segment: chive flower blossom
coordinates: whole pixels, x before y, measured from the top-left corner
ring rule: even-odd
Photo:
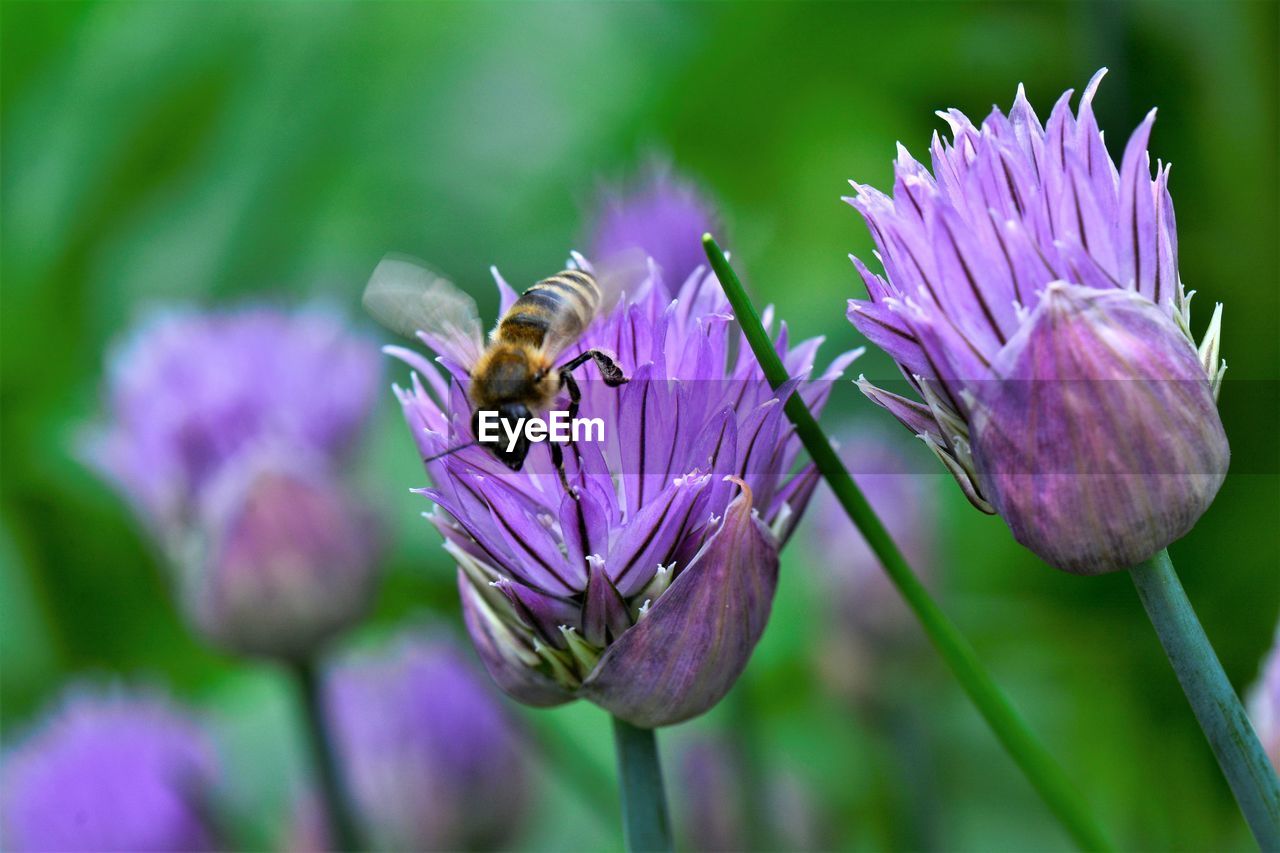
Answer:
[[[527,810],[528,773],[518,730],[503,707],[500,696],[447,639],[416,630],[401,634],[385,645],[346,654],[325,676],[325,702],[335,730],[337,751],[361,824],[370,835],[371,847],[381,850],[462,850],[495,849],[508,845]],[[309,834],[319,843],[323,832],[318,809],[302,813],[313,826]],[[330,849],[328,844],[315,843],[316,849]]]
[[[817,475],[810,465],[794,473],[799,449],[780,402],[794,390],[818,408],[852,355],[841,356],[818,380],[810,380],[819,339],[790,346],[784,324],[777,344],[794,382],[775,395],[732,323],[731,309],[714,276],[697,269],[671,287],[652,261],[643,280],[635,281],[615,309],[597,320],[563,358],[594,347],[614,354],[630,381],[617,389],[585,377],[580,417],[602,419],[604,440],[566,444],[566,476],[577,495],[565,493],[545,447],[535,446],[522,472],[506,470],[484,447],[473,447],[426,463],[433,487],[421,491],[438,507],[429,515],[456,561],[466,626],[493,679],[510,695],[532,705],[549,706],[584,697],[637,726],[654,727],[682,721],[708,710],[732,687],[764,629],[777,582],[778,553],[811,495]],[[467,378],[464,354],[437,342],[445,373],[415,351],[388,349],[414,369],[413,384],[396,392],[423,458],[439,455],[468,434],[469,406],[459,387]],[[504,312],[516,298],[514,292],[495,272]],[[652,256],[661,247],[643,245]]]
[[[380,374],[376,346],[349,333],[335,315],[315,307],[294,312],[253,307],[220,312],[170,311],[147,319],[110,357],[104,422],[91,430],[84,444],[84,457],[124,495],[175,570],[176,584],[187,616],[207,638],[233,652],[292,658],[310,653],[319,642],[363,616],[373,592],[376,539],[368,512],[347,486],[347,460],[371,412]]]
[[[1259,679],[1250,692],[1248,707],[1248,713],[1254,728],[1273,766],[1280,772],[1280,629],[1278,627],[1274,644],[1263,665]]]
[[[194,721],[156,695],[92,691],[81,688],[67,692],[56,709],[5,754],[0,777],[0,839],[6,849],[16,851],[118,851],[211,850],[218,847],[213,828],[207,820],[217,773],[213,750]]]
[[[1168,165],[1158,163],[1152,178],[1147,147],[1155,116],[1154,109],[1129,139],[1118,167],[1108,153],[1091,106],[1103,70],[1088,83],[1074,116],[1067,91],[1042,126],[1020,87],[1008,116],[996,108],[978,127],[956,109],[940,114],[951,128],[951,141],[933,135],[931,171],[899,147],[892,196],[858,183],[850,202],[870,225],[884,276],[853,259],[871,298],[850,301],[849,318],[862,333],[896,360],[907,380],[907,394],[898,394],[859,379],[861,390],[924,440],[977,508],[1002,515],[1017,540],[1058,568],[1087,575],[1120,569],[1140,563],[1190,530],[1212,501],[1227,471],[1229,448],[1215,402],[1226,363],[1219,362],[1220,304],[1198,348],[1190,332],[1189,297],[1180,278]]]

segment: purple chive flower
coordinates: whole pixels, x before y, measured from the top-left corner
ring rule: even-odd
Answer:
[[[518,732],[491,686],[468,664],[450,642],[418,631],[401,636],[387,648],[348,655],[327,675],[326,700],[335,727],[338,753],[359,815],[374,848],[390,850],[469,850],[498,848],[511,840],[526,811],[527,770]],[[303,812],[308,831],[296,835],[311,838],[311,846],[326,849],[318,811]]]
[[[694,274],[672,295],[654,270],[638,294],[590,329],[578,346],[615,352],[631,381],[618,390],[587,382],[580,416],[603,419],[605,441],[574,444],[565,468],[578,498],[566,494],[544,448],[536,448],[522,473],[509,472],[484,448],[474,447],[427,464],[434,488],[422,490],[440,508],[430,516],[459,564],[459,584],[468,628],[492,677],[512,696],[533,705],[553,705],[583,696],[634,724],[653,728],[701,714],[719,700],[737,678],[764,628],[776,584],[779,550],[812,492],[817,477],[811,467],[787,477],[799,452],[777,396],[770,390],[744,342],[731,360],[731,311],[713,276]],[[415,370],[412,388],[396,390],[424,458],[443,452],[467,433],[470,410],[460,391],[418,353],[390,348]],[[818,339],[788,348],[784,326],[779,343],[791,376],[809,377]],[[807,382],[799,391],[817,407],[852,356],[845,355],[817,382]],[[513,291],[499,280],[505,310]],[[466,363],[446,349],[445,364]]]
[[[1189,330],[1189,301],[1178,274],[1176,229],[1165,164],[1151,177],[1147,146],[1154,110],[1131,137],[1118,168],[1108,153],[1091,107],[1101,71],[1087,85],[1076,116],[1069,110],[1070,90],[1061,97],[1043,127],[1020,89],[1008,117],[996,108],[978,128],[956,109],[942,114],[954,138],[932,140],[932,174],[900,147],[892,197],[857,183],[851,203],[868,222],[887,276],[881,277],[854,258],[871,300],[850,302],[849,317],[856,327],[897,361],[918,401],[859,381],[862,391],[926,441],[977,508],[1003,516],[1017,539],[1055,567],[1087,575],[1136,565],[1187,532],[1209,506],[1225,475],[1230,452],[1215,403],[1225,364],[1219,362],[1220,305],[1198,350]]]
[[[1273,765],[1280,773],[1280,628],[1278,628],[1274,645],[1264,663],[1259,679],[1250,692],[1248,711],[1253,726],[1263,746]]]
[[[272,656],[297,656],[364,614],[372,594],[376,543],[368,515],[347,489],[344,464],[372,409],[380,373],[375,347],[348,332],[336,316],[316,308],[287,313],[262,307],[212,313],[180,312],[160,315],[143,324],[110,358],[106,420],[86,440],[85,456],[128,500],[178,571],[178,583],[189,617],[209,638],[234,651]]]
[[[183,851],[215,849],[215,832],[207,819],[215,774],[213,752],[195,723],[157,696],[75,691],[66,695],[59,706],[4,757],[0,789],[0,837],[6,849],[17,851]]]
[[[737,679],[763,630],[776,586],[779,550],[807,502],[817,478],[811,466],[790,476],[799,450],[779,400],[796,389],[817,408],[853,354],[840,357],[819,381],[809,381],[819,339],[789,346],[784,325],[777,343],[794,382],[776,396],[731,324],[730,308],[714,277],[697,271],[671,291],[654,264],[649,274],[608,316],[599,319],[564,359],[590,347],[615,353],[630,382],[618,389],[585,380],[580,417],[602,418],[605,441],[566,445],[566,471],[578,497],[567,495],[550,463],[547,448],[536,446],[522,472],[509,472],[486,448],[474,447],[427,463],[433,488],[422,490],[439,507],[430,516],[456,560],[466,623],[489,673],[506,692],[529,704],[549,707],[581,696],[639,727],[657,727],[696,716],[714,705]],[[466,355],[439,341],[435,348],[454,381],[414,351],[389,348],[416,371],[410,388],[396,390],[423,457],[440,454],[469,432],[470,408],[458,386],[465,378]],[[498,278],[503,311],[514,301],[514,291]]]
[[[827,612],[829,641],[822,645],[819,666],[833,687],[856,697],[874,688],[872,669],[880,652],[890,650],[917,637],[908,610],[864,539],[849,523],[848,516],[831,493],[821,489],[801,531],[812,544],[820,572],[814,579]],[[915,472],[899,443],[878,429],[858,424],[833,431],[839,438],[841,455],[856,481],[912,565],[926,570],[935,564],[938,551],[937,528],[940,521],[934,485],[938,475]]]
[[[615,258],[636,249],[653,259],[667,282],[683,282],[698,269],[707,265],[701,241],[702,234],[718,231],[718,219],[712,207],[691,184],[672,174],[668,167],[659,164],[651,167],[642,183],[630,193],[612,189],[605,192],[597,214],[590,243],[592,257],[598,259]]]

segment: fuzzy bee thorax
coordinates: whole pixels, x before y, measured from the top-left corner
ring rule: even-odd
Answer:
[[[527,345],[498,343],[486,350],[471,371],[471,386],[469,396],[477,408],[496,408],[506,402],[523,402],[531,409],[543,409],[550,405],[559,388],[559,376],[553,370],[549,359],[539,348]]]

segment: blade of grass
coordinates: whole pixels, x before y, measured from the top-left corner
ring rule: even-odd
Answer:
[[[890,579],[994,734],[1069,834],[1083,850],[1113,849],[1096,820],[1058,763],[1041,744],[978,659],[974,650],[920,582],[799,395],[793,394],[785,403],[785,411],[816,467],[880,561]],[[710,233],[702,237],[706,254],[732,306],[746,338],[772,387],[777,388],[790,378],[736,273]]]

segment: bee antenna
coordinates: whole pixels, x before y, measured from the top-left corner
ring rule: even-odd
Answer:
[[[462,445],[455,446],[435,455],[423,459],[423,463],[429,463],[444,457],[449,456],[473,446],[479,445],[480,441],[473,441]]]

